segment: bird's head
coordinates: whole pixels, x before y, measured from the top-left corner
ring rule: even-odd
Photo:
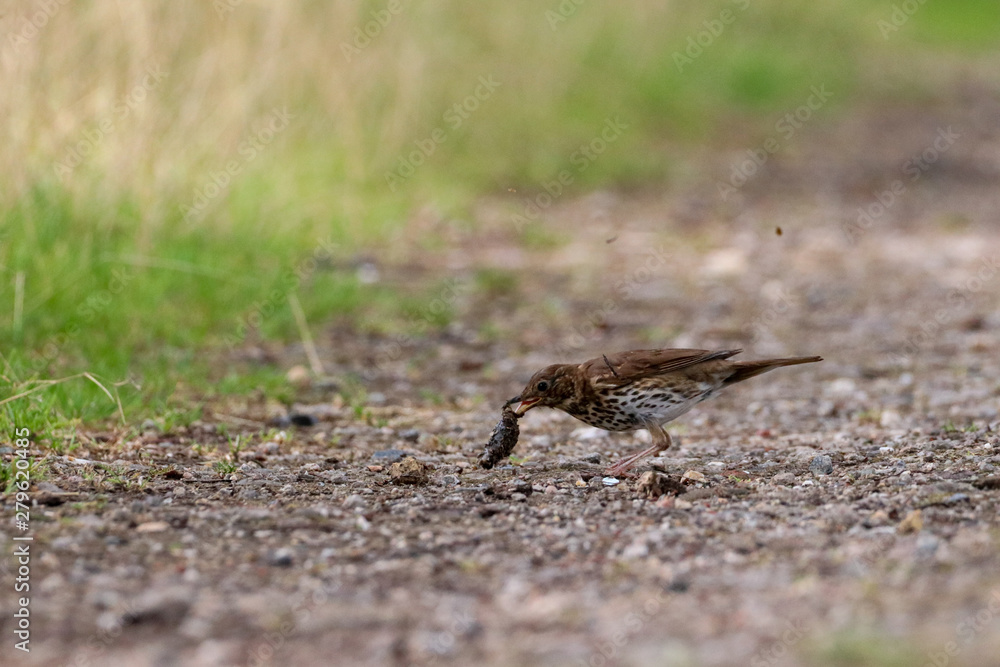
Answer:
[[[508,404],[516,403],[513,412],[519,416],[523,415],[526,411],[536,406],[549,407],[558,407],[573,393],[574,389],[570,371],[574,366],[562,364],[557,364],[546,367],[533,375],[520,395],[509,400]]]

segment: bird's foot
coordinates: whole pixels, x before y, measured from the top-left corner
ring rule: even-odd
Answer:
[[[648,456],[662,451],[662,447],[654,446],[622,459],[606,469],[606,474],[613,476],[623,476],[640,461]]]

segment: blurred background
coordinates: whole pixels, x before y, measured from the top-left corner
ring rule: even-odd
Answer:
[[[753,174],[752,151],[796,155],[795,134],[838,124],[846,153],[866,158],[865,142],[928,107],[962,103],[970,96],[996,102],[1000,5],[992,0],[921,2],[760,0],[591,3],[513,1],[489,6],[447,1],[425,4],[398,1],[273,3],[227,0],[200,3],[81,1],[67,2],[8,1],[0,11],[0,121],[4,128],[0,164],[0,392],[5,398],[36,389],[30,399],[4,403],[0,429],[15,416],[39,430],[118,415],[120,404],[130,418],[178,410],[185,397],[255,391],[284,392],[286,369],[279,364],[236,365],[239,350],[265,343],[299,342],[302,333],[286,294],[293,292],[309,328],[417,338],[445,328],[456,315],[454,299],[431,306],[447,287],[448,271],[404,270],[433,262],[457,238],[482,246],[500,233],[557,258],[593,219],[549,231],[546,219],[591,192],[645,201],[681,187],[701,194],[655,222],[665,228],[716,224],[753,192],[741,186]],[[490,295],[509,292],[524,273],[505,271],[504,257],[471,268],[474,288]],[[860,111],[885,125],[853,133],[847,121]],[[47,387],[38,383],[89,371],[104,387],[85,378]],[[613,224],[594,232],[614,243]],[[934,141],[933,124],[915,145]],[[726,255],[712,258],[725,272]]]

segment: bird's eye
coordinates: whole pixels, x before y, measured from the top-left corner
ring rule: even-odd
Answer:
[[[536,388],[539,392],[546,392],[549,388],[550,384],[547,380],[542,380],[537,383]]]

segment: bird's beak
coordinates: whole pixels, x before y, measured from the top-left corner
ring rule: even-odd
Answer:
[[[516,415],[521,416],[529,409],[539,402],[542,399],[539,397],[537,398],[532,398],[520,401],[513,409],[513,411]]]

